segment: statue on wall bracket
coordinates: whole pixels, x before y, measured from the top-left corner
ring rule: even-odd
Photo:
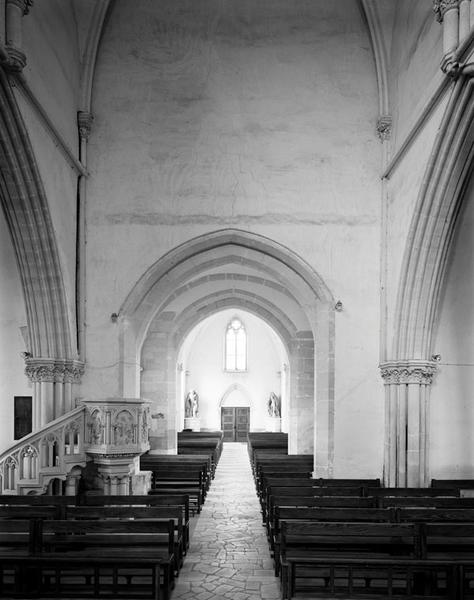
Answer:
[[[185,417],[194,418],[198,416],[199,412],[199,397],[197,393],[194,389],[191,389],[186,396],[185,401]]]
[[[281,417],[281,398],[271,391],[268,403],[268,414],[272,417]]]

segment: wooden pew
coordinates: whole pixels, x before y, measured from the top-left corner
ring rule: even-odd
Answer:
[[[206,485],[203,472],[199,467],[191,467],[186,469],[158,468],[153,471],[153,479],[151,491],[154,493],[166,493],[170,494],[181,493],[189,494],[190,502],[195,504],[197,508],[197,512],[200,512],[203,502],[204,504],[206,493]]]
[[[292,522],[310,521],[323,522],[396,522],[396,511],[392,509],[360,508],[352,508],[308,507],[288,507],[276,505],[274,511],[273,520],[270,524],[270,547],[273,552],[275,571],[275,575],[279,575],[280,535],[280,525],[281,521]]]
[[[370,496],[383,497],[427,497],[425,498],[434,497],[460,497],[459,491],[460,490],[454,487],[444,488],[393,488],[369,487],[366,490],[366,494]]]
[[[34,530],[36,521],[28,518],[9,518],[7,519],[0,519],[0,555],[4,556],[11,553],[14,554],[27,555],[34,551]]]
[[[368,484],[373,482],[380,483],[379,479],[326,479],[320,478],[316,479],[302,475],[296,472],[290,476],[286,474],[266,473],[262,474],[258,481],[257,493],[261,501],[265,496],[267,487],[271,486],[275,487],[300,488],[304,488],[309,487],[313,489],[320,489],[320,495],[349,495],[370,496],[375,495],[368,492]]]
[[[407,507],[444,508],[474,508],[474,498],[446,497],[401,497],[379,497],[376,499],[378,508],[399,507]]]
[[[15,505],[0,505],[0,519],[31,519],[35,518],[37,519],[41,518],[48,519],[60,519],[65,517],[66,506],[36,505],[27,505],[23,506],[14,504]]]
[[[268,537],[270,534],[270,528],[275,518],[274,513],[276,506],[285,507],[305,507],[309,508],[313,507],[326,508],[376,508],[376,498],[349,496],[314,496],[308,495],[304,496],[271,494],[268,498],[268,504],[266,512],[263,517]]]
[[[184,454],[178,455],[153,455],[146,453],[140,457],[140,465],[142,470],[153,470],[154,466],[180,467],[182,465],[188,465],[192,464],[201,468],[204,470],[206,479],[209,481],[214,478],[215,473],[213,470],[210,454],[194,455],[188,455]]]
[[[33,495],[25,496],[14,496],[6,495],[0,496],[0,519],[46,518],[65,519],[69,511],[77,505],[82,506],[100,507],[107,506],[139,507],[172,507],[181,506],[183,518],[182,520],[184,547],[185,551],[189,548],[189,532],[190,510],[189,496],[180,492],[179,494],[137,495],[132,496],[126,495],[98,495],[62,496]]]
[[[433,523],[437,522],[448,523],[460,523],[464,522],[469,523],[474,523],[474,508],[444,508],[440,507],[436,508],[416,507],[403,508],[400,507],[396,508],[392,508],[395,512],[397,522],[428,522]]]
[[[301,582],[308,587],[307,592],[319,587],[319,592],[327,588],[329,575],[324,561],[334,557],[346,571],[342,577],[345,581],[345,589],[352,593],[355,583],[350,574],[349,564],[344,565],[346,559],[364,559],[364,564],[370,563],[371,559],[391,558],[395,556],[414,559],[418,554],[418,528],[413,524],[372,523],[295,522],[282,520],[281,525],[280,548],[281,582],[283,598],[291,598],[295,592],[296,584]],[[357,577],[358,584],[366,594],[369,590],[374,575],[364,570]],[[381,575],[387,578],[389,573],[377,572],[376,576],[379,580]],[[321,580],[318,585],[316,579]]]
[[[282,444],[281,446],[258,447],[254,448],[248,443],[248,451],[249,459],[252,465],[254,464],[257,459],[263,458],[276,459],[277,456],[280,460],[294,455],[289,455],[287,445]]]
[[[281,453],[288,454],[288,434],[281,432],[249,432],[247,436],[247,448],[251,463],[253,460],[254,451],[270,450],[274,453]]]
[[[421,558],[428,558],[448,560],[474,560],[474,522],[465,522],[461,523],[453,522],[428,522],[420,524],[421,530]]]
[[[349,598],[368,598],[380,600],[391,598],[424,599],[451,599],[462,600],[473,596],[465,595],[462,590],[471,589],[473,563],[467,562],[459,563],[440,560],[420,559],[392,556],[382,558],[374,557],[350,557],[334,555],[315,558],[288,559],[288,580],[282,582],[282,600],[290,600],[295,593],[296,583],[296,567],[305,575],[306,585],[304,596],[311,599],[319,597],[325,599],[330,597]]]
[[[178,445],[177,449],[178,455],[198,455],[207,454],[210,456],[213,467],[215,469],[219,461],[222,450],[222,445],[214,439],[206,438],[200,439],[186,439],[182,441],[178,441]]]
[[[311,485],[311,480],[307,480],[296,479],[292,481],[296,482],[291,486],[292,479],[285,479],[283,485],[280,485],[280,479],[272,479],[267,481],[264,487],[265,493],[261,495],[260,500],[264,522],[268,511],[269,499],[271,495],[295,497],[299,496],[328,497],[345,497],[352,496],[356,498],[361,498],[365,496],[359,487],[333,487],[323,488]]]
[[[154,497],[164,496],[167,497],[180,495],[186,495],[188,498],[188,507],[190,514],[195,515],[201,511],[202,502],[200,498],[200,489],[197,487],[185,487],[171,486],[167,487],[163,486],[154,489],[150,489],[148,495]]]
[[[54,506],[64,506],[76,504],[76,496],[58,496],[42,494],[36,495],[0,495],[0,505],[4,505],[11,506],[15,505],[20,506],[43,506],[47,505]]]
[[[181,505],[155,506],[125,506],[76,506],[67,507],[66,514],[67,519],[97,520],[114,519],[131,519],[136,520],[140,519],[169,521],[171,518],[174,523],[174,541],[175,575],[177,576],[183,564],[186,551],[184,535],[184,519],[183,508]]]
[[[162,592],[160,583],[161,573],[161,562],[159,558],[143,556],[120,556],[116,557],[77,555],[64,555],[55,553],[50,555],[32,555],[19,557],[12,555],[0,556],[0,597],[19,598],[45,597],[50,598],[91,598],[106,597],[127,600],[131,599],[142,600],[166,600],[169,596],[168,592]]]
[[[277,453],[267,454],[269,453],[260,453],[259,451],[255,451],[251,463],[252,471],[255,478],[260,468],[264,471],[270,467],[274,468],[269,470],[284,470],[291,469],[295,464],[303,467],[307,470],[312,472],[314,467],[314,459],[313,455],[292,455]]]
[[[72,597],[95,598],[103,593],[115,598],[150,598],[157,600],[168,597],[172,582],[167,560],[157,554],[169,556],[169,540],[172,535],[173,522],[161,520],[158,526],[152,521],[141,521],[138,529],[135,521],[114,521],[113,529],[102,522],[75,521],[32,519],[0,519],[0,597]],[[160,571],[164,587],[164,595],[160,589]]]
[[[474,522],[464,522],[460,523],[446,522],[438,523],[429,522],[421,523],[422,557],[432,560],[440,560],[447,564],[455,564],[459,570],[458,598],[472,598],[474,582]]]
[[[474,479],[431,479],[431,488],[454,488],[458,489],[461,493],[462,490],[474,490]]]
[[[40,520],[36,522],[36,554],[46,556],[59,555],[63,558],[88,558],[99,564],[102,558],[119,559],[125,564],[128,558],[135,559],[150,558],[159,562],[161,573],[163,597],[167,599],[174,584],[174,520],[122,520],[108,519],[106,520]],[[71,586],[71,581],[82,580],[82,585],[86,587],[92,585],[88,578],[75,568],[68,567],[66,563],[61,574],[61,580]],[[135,570],[135,564],[127,567],[126,577],[128,586],[142,586],[143,572]],[[57,588],[58,578],[53,571],[50,580],[43,575],[43,583],[46,587]]]
[[[186,494],[161,494],[159,495],[150,494],[146,495],[123,496],[109,495],[87,495],[80,498],[80,506],[129,506],[133,507],[148,506],[154,507],[165,506],[174,506],[178,505],[182,507],[184,520],[183,523],[183,533],[186,550],[189,546],[189,529],[190,511],[189,496]]]
[[[270,449],[274,450],[283,449],[287,452],[288,448],[288,435],[284,433],[261,432],[263,433],[257,436],[254,432],[247,435],[247,444],[250,456],[254,452],[252,451],[263,449]]]
[[[177,434],[178,448],[178,454],[185,454],[190,452],[179,451],[187,447],[194,449],[201,447],[204,448],[212,448],[215,464],[217,464],[221,455],[223,446],[223,431],[204,431],[200,432],[188,431],[182,431]]]

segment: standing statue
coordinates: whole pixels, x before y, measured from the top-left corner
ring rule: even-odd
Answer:
[[[199,397],[195,390],[191,389],[187,394],[185,400],[185,417],[197,417],[198,413],[199,405]]]
[[[271,417],[280,417],[281,415],[281,402],[279,397],[273,392],[271,392],[270,395],[268,403],[268,412]]]

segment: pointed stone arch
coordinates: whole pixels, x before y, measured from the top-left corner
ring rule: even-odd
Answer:
[[[290,408],[290,452],[315,453],[315,471],[321,476],[331,476],[334,450],[334,300],[323,280],[311,266],[288,248],[266,237],[236,229],[225,229],[199,236],[170,251],[148,269],[133,288],[120,309],[122,394],[135,396],[145,389],[150,390],[160,390],[161,404],[157,411],[170,415],[165,427],[168,451],[175,443],[176,427],[174,423],[177,351],[187,332],[206,316],[230,306],[249,310],[264,319],[278,334],[288,349],[292,364]],[[147,379],[153,377],[164,376],[162,381]],[[142,372],[134,366],[137,362],[141,364]],[[155,363],[153,369],[149,369],[150,360]]]
[[[463,196],[471,175],[474,156],[474,103],[472,99],[474,80],[463,75],[455,85],[438,132],[434,148],[425,174],[412,221],[404,254],[397,304],[395,334],[392,350],[393,356],[408,359],[429,360],[432,353],[433,333],[449,251]]]
[[[225,405],[226,399],[235,391],[239,391],[248,401],[248,405],[251,409],[253,405],[252,395],[248,391],[245,386],[239,383],[235,382],[228,386],[228,387],[222,395],[219,401],[219,408]]]
[[[29,350],[33,357],[69,359],[76,359],[76,344],[74,324],[70,318],[56,240],[47,201],[32,147],[10,83],[4,70],[0,70],[0,199],[12,239],[24,294],[28,324]]]
[[[474,158],[474,124],[473,79],[463,73],[454,84],[424,176],[410,228],[404,254],[396,306],[394,332],[391,351],[392,358],[381,365],[386,393],[386,430],[384,468],[385,484],[389,486],[429,486],[429,407],[430,385],[436,372],[436,363],[432,360],[434,336],[449,253],[465,191],[471,177]]]

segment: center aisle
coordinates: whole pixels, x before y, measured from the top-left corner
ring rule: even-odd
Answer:
[[[262,599],[275,600],[280,598],[279,583],[274,573],[251,470],[246,443],[225,443],[215,476],[200,515],[196,517],[197,523],[192,531],[190,547],[183,566],[171,596],[171,600],[257,600]]]

